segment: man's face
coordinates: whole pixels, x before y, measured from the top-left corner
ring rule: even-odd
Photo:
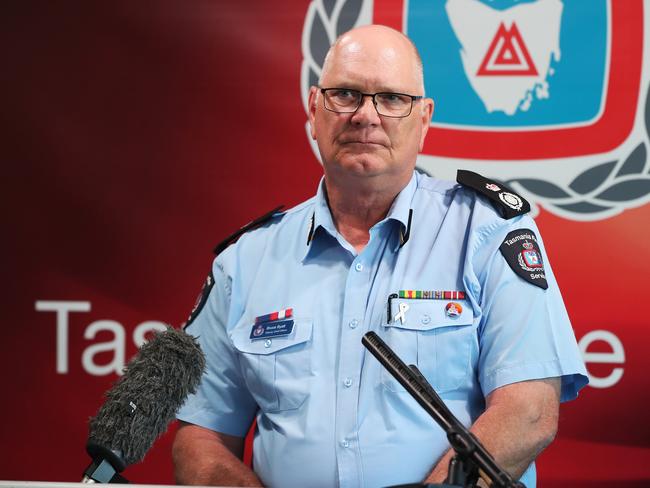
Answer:
[[[323,103],[323,96],[317,88],[313,87],[309,98],[311,130],[312,137],[317,141],[325,169],[326,175],[335,177],[349,175],[374,177],[386,175],[406,184],[415,165],[417,153],[421,150],[432,113],[433,103],[430,99],[415,101],[410,115],[403,118],[392,118],[378,115],[370,97],[364,97],[361,105],[355,113],[336,113],[326,110]],[[414,54],[407,42],[394,36],[377,37],[377,33],[363,33],[344,40],[332,55],[321,82],[322,88],[348,88],[366,93],[395,92],[413,95],[422,95],[421,83],[416,73]]]

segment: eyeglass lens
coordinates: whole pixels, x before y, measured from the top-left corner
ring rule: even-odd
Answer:
[[[380,115],[399,117],[409,115],[413,101],[411,97],[405,95],[394,93],[378,93],[374,95],[374,100],[377,111]],[[325,91],[326,109],[343,113],[355,112],[361,104],[363,96],[361,92],[355,90],[337,89],[329,89]]]

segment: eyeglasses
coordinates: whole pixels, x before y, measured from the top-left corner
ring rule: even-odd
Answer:
[[[324,97],[324,106],[327,110],[338,113],[353,113],[357,111],[361,104],[364,97],[368,96],[372,98],[373,104],[378,114],[387,117],[400,118],[409,116],[414,102],[423,98],[423,96],[417,96],[400,93],[386,92],[380,92],[372,94],[344,88],[319,88]]]

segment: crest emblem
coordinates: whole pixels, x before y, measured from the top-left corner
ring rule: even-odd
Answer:
[[[523,203],[522,199],[518,196],[512,193],[506,192],[501,192],[498,196],[501,201],[506,205],[511,208],[515,210],[519,210],[523,207]]]
[[[531,242],[525,240],[522,244],[523,249],[520,253],[520,265],[525,269],[530,271],[536,269],[543,268],[543,265],[541,257],[535,249],[535,245]]]
[[[526,268],[542,268],[543,266],[541,262],[541,259],[538,253],[534,250],[527,250],[521,252],[522,259],[524,264]]]

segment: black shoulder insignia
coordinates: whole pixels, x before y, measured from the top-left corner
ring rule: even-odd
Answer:
[[[530,205],[525,199],[501,183],[498,183],[473,172],[465,170],[457,170],[457,182],[462,185],[473,189],[486,197],[496,204],[495,207],[504,219],[510,219],[516,216],[530,212]]]
[[[281,212],[285,205],[281,205],[257,218],[247,224],[215,246],[213,251],[215,255],[219,255],[223,251],[229,246],[237,241],[241,236],[247,232],[259,227]]]

